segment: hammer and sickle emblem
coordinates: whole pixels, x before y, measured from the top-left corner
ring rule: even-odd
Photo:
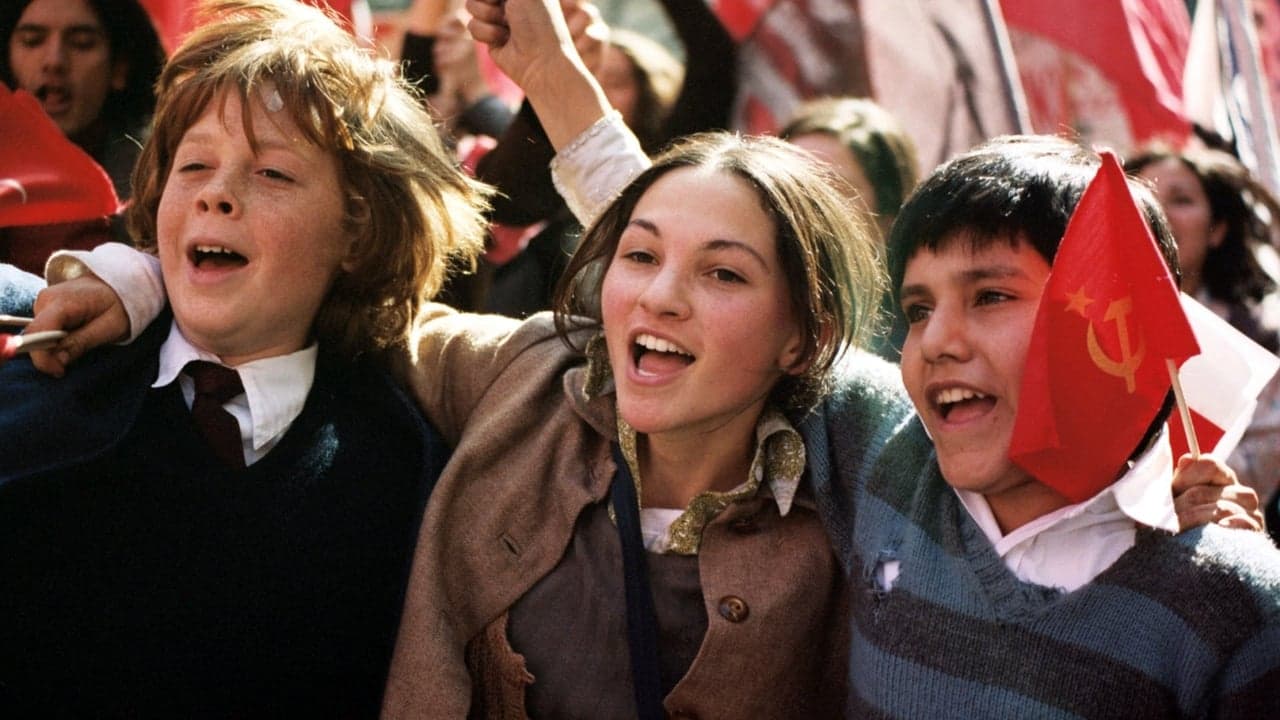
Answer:
[[[1088,351],[1093,362],[1098,368],[1107,374],[1125,379],[1127,392],[1131,394],[1135,392],[1135,374],[1145,355],[1145,337],[1140,337],[1136,352],[1132,346],[1127,325],[1127,317],[1132,310],[1132,298],[1127,297],[1110,302],[1104,316],[1104,321],[1116,321],[1121,356],[1119,360],[1113,359],[1099,346],[1092,321],[1088,324],[1087,335]]]

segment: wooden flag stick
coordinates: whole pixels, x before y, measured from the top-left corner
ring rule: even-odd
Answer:
[[[32,318],[23,317],[4,314],[0,314],[0,325],[20,327],[24,327],[32,322]]]
[[[1187,444],[1193,459],[1199,459],[1201,454],[1195,430],[1191,420],[1190,413],[1181,385],[1177,366],[1173,359],[1166,359],[1167,368],[1169,373],[1175,398],[1187,439]]]

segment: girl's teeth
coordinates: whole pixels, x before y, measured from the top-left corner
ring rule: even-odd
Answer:
[[[659,352],[680,354],[685,355],[689,354],[674,344],[659,338],[648,335],[641,335],[637,337],[636,343],[647,349]]]

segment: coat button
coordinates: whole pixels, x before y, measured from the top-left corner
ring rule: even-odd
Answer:
[[[728,621],[735,623],[743,622],[749,616],[749,608],[746,602],[739,597],[730,595],[720,599],[718,609],[721,616]]]

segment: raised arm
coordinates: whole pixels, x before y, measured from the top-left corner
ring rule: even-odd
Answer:
[[[537,113],[554,147],[559,151],[611,110],[603,91],[577,52],[558,0],[467,0],[466,7],[473,17],[468,26],[475,38],[489,45],[491,58],[524,92]]]
[[[467,10],[473,15],[469,27],[475,38],[490,45],[490,56],[524,91],[558,154],[552,166],[556,186],[577,218],[586,227],[604,206],[650,162],[633,134],[610,107],[603,92],[576,49],[560,3],[573,6],[576,0],[467,0]]]
[[[480,159],[476,166],[477,178],[495,186],[500,191],[493,200],[492,217],[495,221],[513,225],[527,225],[556,216],[565,210],[565,201],[557,191],[551,175],[550,167],[556,152],[530,104],[526,99],[493,148]],[[577,50],[589,70],[596,72],[601,60],[609,29],[593,4],[584,0],[575,0],[575,6],[566,11],[566,23]]]

